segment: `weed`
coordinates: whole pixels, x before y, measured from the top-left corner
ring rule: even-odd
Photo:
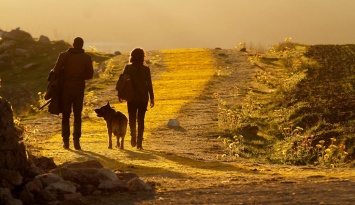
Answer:
[[[30,154],[27,156],[39,156],[39,137],[38,135],[39,131],[37,126],[36,126],[33,128],[30,127],[32,126],[26,126],[20,129],[23,129],[22,135],[22,139],[26,147],[26,151]],[[15,118],[14,121],[14,125],[17,127],[21,127],[21,119],[19,118]],[[34,154],[35,153],[37,154]]]
[[[346,145],[342,144],[338,146],[335,145],[336,139],[337,138],[330,138],[331,142],[331,144],[327,147],[324,140],[320,140],[318,144],[316,145],[317,155],[317,160],[316,164],[319,164],[323,166],[331,167],[331,168],[344,166],[346,163],[346,157],[349,153],[345,151],[345,146]]]
[[[88,117],[89,119],[90,115],[91,114],[92,114],[94,110],[94,103],[97,101],[97,97],[94,95],[94,91],[90,91],[86,94],[85,98],[83,110],[83,117]]]
[[[226,148],[227,148],[228,152],[228,156],[233,157],[240,157],[240,156],[244,150],[244,137],[241,135],[234,135],[232,139],[228,138],[223,138],[220,136],[217,138],[223,140],[223,143]],[[227,157],[226,153],[225,155],[222,155],[222,157]]]

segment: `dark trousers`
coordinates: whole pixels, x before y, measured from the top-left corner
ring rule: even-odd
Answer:
[[[148,102],[136,102],[132,101],[134,102],[129,102],[127,103],[129,118],[129,124],[132,138],[136,138],[136,135],[137,137],[137,145],[142,145],[143,136],[144,130],[144,120],[147,109]],[[136,122],[138,122],[138,134],[137,136],[136,133]]]
[[[74,126],[73,139],[79,139],[81,136],[81,125],[82,123],[81,118],[83,106],[84,93],[84,89],[80,88],[66,87],[64,87],[62,94],[62,133],[63,141],[69,141],[70,133],[70,118],[71,112],[73,109],[74,117]]]

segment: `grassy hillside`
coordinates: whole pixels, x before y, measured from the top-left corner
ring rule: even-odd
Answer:
[[[15,47],[21,49],[26,49],[31,51],[31,55],[29,58],[17,60],[18,59],[13,60],[12,66],[0,69],[0,75],[2,83],[0,90],[0,95],[10,101],[16,114],[21,115],[31,112],[31,104],[35,107],[39,107],[39,97],[38,92],[45,92],[47,85],[47,77],[49,72],[54,66],[58,56],[62,52],[66,51],[70,47],[70,44],[63,41],[54,41],[49,44],[42,44],[37,42],[29,43],[20,43]],[[89,52],[93,59],[97,64],[96,66],[98,71],[102,62],[114,56],[111,54],[93,52]]]
[[[319,164],[331,167],[336,166],[343,166],[347,163],[352,163],[355,156],[354,143],[354,79],[355,45],[300,45],[289,42],[284,42],[274,47],[266,53],[257,53],[250,55],[249,62],[260,69],[255,75],[255,81],[251,87],[248,94],[241,103],[226,106],[221,113],[224,126],[233,128],[230,139],[226,143],[230,149],[230,153],[247,157],[261,157],[270,162],[292,164]]]

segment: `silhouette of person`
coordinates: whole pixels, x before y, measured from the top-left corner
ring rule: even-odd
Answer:
[[[92,79],[93,77],[93,67],[92,60],[90,55],[86,54],[83,48],[84,42],[81,37],[76,37],[73,42],[73,47],[68,49],[66,52],[62,52],[59,56],[53,70],[55,75],[61,75],[62,79],[63,79],[61,99],[62,107],[62,132],[63,148],[69,149],[70,125],[70,116],[73,109],[74,116],[74,128],[73,137],[74,147],[77,151],[81,149],[80,143],[82,120],[81,120],[83,105],[85,85],[85,80]]]
[[[127,106],[129,117],[129,122],[131,138],[131,144],[133,147],[137,146],[137,149],[143,149],[142,145],[143,139],[145,114],[147,110],[148,102],[150,100],[150,107],[153,108],[154,106],[154,96],[150,68],[145,65],[145,59],[146,55],[143,49],[139,48],[136,48],[131,51],[129,62],[131,63],[126,65],[123,73],[128,73],[130,76],[133,84],[134,90],[134,100],[130,102],[127,102]],[[138,136],[137,134],[136,123],[138,121]],[[119,97],[120,102],[124,101]]]

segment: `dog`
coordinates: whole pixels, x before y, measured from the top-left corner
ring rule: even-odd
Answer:
[[[106,122],[107,127],[108,139],[108,148],[112,150],[112,133],[116,136],[117,140],[117,148],[124,149],[124,139],[126,134],[128,121],[127,117],[119,111],[115,111],[110,105],[108,101],[107,105],[101,107],[101,108],[93,110],[96,112],[96,113],[98,117],[103,117]]]

